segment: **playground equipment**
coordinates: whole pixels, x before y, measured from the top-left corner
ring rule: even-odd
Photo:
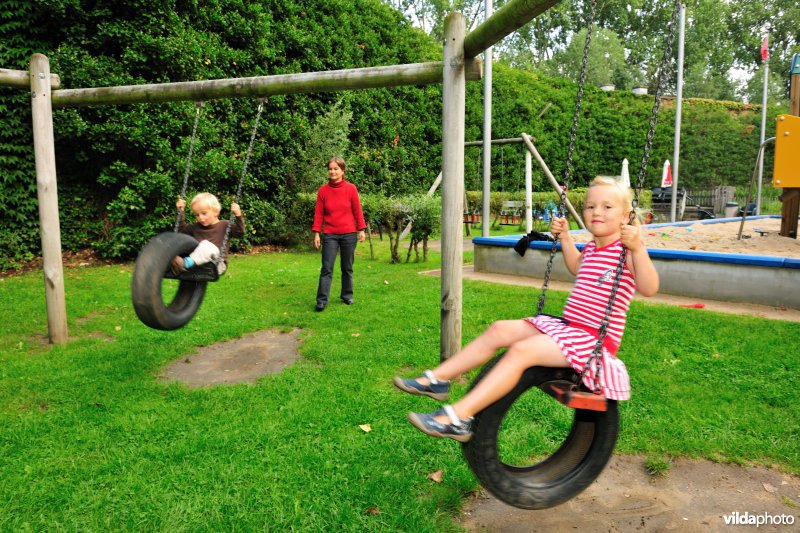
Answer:
[[[190,236],[177,233],[181,213],[177,213],[173,232],[162,233],[151,239],[143,249],[136,261],[131,286],[132,300],[135,312],[143,323],[152,328],[162,330],[173,330],[182,327],[192,319],[201,305],[208,283],[218,281],[220,274],[219,265],[224,263],[227,252],[228,239],[236,217],[231,214],[219,255],[216,260],[188,270],[180,275],[173,275],[168,267],[172,258],[187,255],[197,247],[198,242]],[[242,189],[264,105],[265,100],[260,99],[234,201],[238,204]],[[202,103],[198,103],[192,132],[181,194],[182,199],[186,197],[192,157]],[[164,278],[179,279],[179,286],[170,303],[166,304],[163,299],[162,283]]]
[[[614,302],[618,292],[627,255],[627,249],[623,247],[614,274],[609,301],[597,332],[598,336],[594,349],[580,374],[570,369],[560,369],[563,374],[557,374],[554,369],[528,368],[513,391],[473,417],[473,439],[463,444],[465,456],[476,475],[490,492],[507,503],[523,508],[540,509],[557,505],[581,492],[599,475],[610,457],[616,442],[619,426],[616,402],[601,396],[599,376],[603,368],[603,347]],[[540,388],[567,407],[575,409],[572,430],[558,450],[540,462],[529,466],[519,467],[504,463],[498,455],[498,433],[508,410],[522,393],[533,387]],[[638,205],[639,192],[643,186],[659,110],[659,104],[681,5],[680,0],[676,0],[666,41],[663,62],[659,70],[649,128],[646,138],[633,207]],[[596,2],[592,0],[587,26],[587,33],[563,180],[566,188],[560,189],[559,214],[564,212],[578,124],[595,12]],[[537,305],[536,315],[542,314],[558,242],[554,238],[544,275],[544,281]],[[593,390],[587,390],[585,376],[593,376]],[[473,383],[473,388],[489,370],[485,369]],[[636,215],[632,211],[630,223]]]
[[[776,128],[773,185],[784,189],[781,199],[783,203],[782,214],[781,235],[790,237],[797,238],[798,214],[800,214],[800,116],[784,115],[778,115]],[[800,78],[799,74],[792,78]],[[797,70],[800,72],[800,65]]]

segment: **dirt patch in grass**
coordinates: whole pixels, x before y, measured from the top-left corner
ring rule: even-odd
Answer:
[[[200,348],[195,352],[182,357],[166,366],[160,375],[162,381],[177,381],[193,388],[205,387],[223,384],[244,383],[254,383],[263,375],[279,372],[299,359],[298,347],[300,330],[294,330],[288,333],[272,330],[265,330],[234,340],[223,342]]]
[[[643,456],[615,456],[598,479],[583,492],[568,502],[547,510],[521,510],[507,505],[484,493],[478,494],[466,507],[459,522],[467,531],[514,532],[545,531],[613,531],[618,532],[661,531],[701,532],[728,530],[724,518],[734,513],[777,517],[788,516],[793,525],[763,525],[757,529],[755,524],[735,529],[745,531],[796,531],[800,522],[800,478],[765,468],[745,467],[679,458],[674,460],[666,475],[657,477],[648,475]]]

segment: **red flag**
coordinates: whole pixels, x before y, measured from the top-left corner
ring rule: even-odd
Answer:
[[[765,36],[762,43],[761,50],[761,56],[764,61],[768,60],[769,55],[768,52],[768,36]]]

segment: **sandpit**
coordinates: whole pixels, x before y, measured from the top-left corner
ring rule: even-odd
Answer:
[[[725,222],[709,221],[698,221],[690,225],[680,226],[645,226],[643,232],[646,246],[650,249],[690,250],[736,254],[763,255],[792,258],[800,258],[800,240],[779,236],[781,218],[758,218],[745,220],[741,241],[738,237],[740,219]],[[573,236],[577,243],[586,243],[590,237],[589,232],[576,232]]]

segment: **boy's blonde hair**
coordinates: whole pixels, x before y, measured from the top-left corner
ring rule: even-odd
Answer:
[[[198,193],[191,201],[190,207],[194,212],[196,204],[200,208],[204,207],[213,211],[219,214],[221,210],[221,205],[218,199],[212,194],[207,192]]]
[[[633,193],[632,189],[621,182],[613,178],[604,176],[597,176],[590,182],[589,187],[598,186],[607,186],[614,187],[619,192],[621,200],[626,207],[626,210],[635,214],[633,222],[634,225],[639,226],[640,222],[639,216],[636,212],[633,206]]]

